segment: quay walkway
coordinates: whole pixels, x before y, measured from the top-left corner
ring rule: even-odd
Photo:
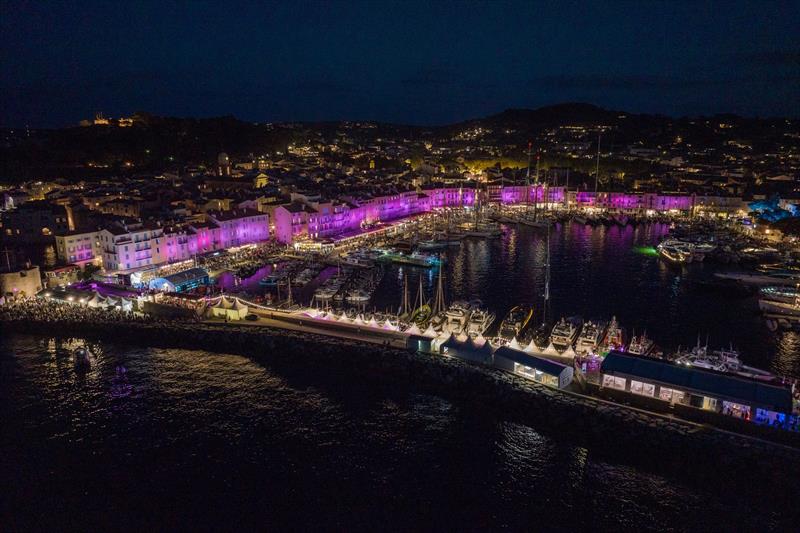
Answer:
[[[339,321],[318,319],[301,313],[267,309],[253,309],[252,313],[259,317],[259,321],[238,321],[236,325],[243,325],[255,327],[261,326],[332,337],[403,349],[407,348],[407,344],[409,335],[399,331],[353,324]],[[207,319],[208,323],[218,323],[225,321],[221,319]]]

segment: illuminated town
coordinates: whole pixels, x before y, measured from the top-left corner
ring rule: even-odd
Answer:
[[[44,519],[15,496],[20,514],[11,529],[215,529],[276,527],[374,529],[394,515],[400,529],[538,528],[543,506],[500,494],[509,487],[539,501],[552,490],[567,494],[559,509],[581,507],[586,494],[612,494],[614,516],[626,513],[625,501],[644,502],[655,485],[664,486],[622,529],[651,529],[650,513],[664,513],[665,529],[752,529],[783,530],[796,526],[796,512],[744,513],[749,497],[771,510],[795,500],[800,451],[800,120],[785,113],[651,112],[639,105],[567,103],[567,98],[491,113],[459,111],[458,120],[347,119],[348,113],[283,121],[255,113],[247,118],[138,111],[124,101],[68,113],[69,122],[34,126],[15,118],[28,104],[17,96],[0,132],[0,329],[7,416],[26,441],[3,437],[10,483],[45,492],[56,510]],[[426,512],[416,518],[407,493],[428,483],[419,500],[451,509],[475,507],[471,519],[448,524]],[[34,439],[24,420],[36,420],[45,471],[16,453]],[[564,528],[591,530],[602,505],[594,503]],[[135,501],[155,508],[152,520],[134,516],[132,504],[114,492],[112,480]],[[143,473],[152,467],[158,498],[181,500],[173,512],[146,492]],[[90,519],[75,515],[86,502],[81,486],[99,503]],[[525,521],[495,516],[511,505],[526,508]],[[711,503],[681,517],[682,497]],[[377,494],[377,510],[363,511],[361,494]],[[491,503],[475,504],[483,483],[492,485]],[[396,510],[379,478],[403,495]],[[539,80],[568,92],[571,85],[557,76]],[[320,506],[320,516],[301,516],[302,505]],[[344,486],[341,504],[333,503],[335,479]],[[602,517],[599,530],[615,529],[616,518]],[[435,72],[449,68],[434,64],[426,76],[443,85]],[[403,86],[411,92],[425,83],[409,78]],[[45,482],[63,467],[67,481]],[[118,503],[126,520],[105,514]],[[169,461],[140,450],[161,449]],[[340,90],[326,80],[320,94]],[[476,461],[486,474],[467,473]]]

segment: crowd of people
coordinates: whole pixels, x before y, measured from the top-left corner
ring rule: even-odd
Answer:
[[[19,299],[9,300],[0,306],[0,321],[39,322],[53,322],[71,324],[87,323],[98,324],[143,322],[151,322],[164,320],[141,312],[124,310],[118,307],[95,307],[49,299],[31,297]]]
[[[217,255],[213,255],[199,258],[198,264],[209,271],[228,270],[235,271],[250,269],[259,268],[268,262],[275,255],[285,251],[285,247],[278,243],[269,240],[269,242],[243,247],[233,252],[228,252]]]

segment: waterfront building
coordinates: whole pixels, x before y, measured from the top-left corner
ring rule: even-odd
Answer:
[[[269,240],[269,224],[268,215],[253,209],[244,208],[225,211],[212,211],[207,214],[208,218],[219,226],[219,249],[223,249],[258,242]]]
[[[538,357],[503,345],[494,352],[494,366],[498,368],[521,376],[543,384],[558,388],[565,388],[572,382],[574,374],[573,366],[568,366],[554,361]]]
[[[601,365],[601,387],[662,401],[674,405],[681,405],[749,420],[769,421],[780,420],[792,412],[792,397],[790,389],[737,376],[682,366],[663,360],[631,355],[614,351],[606,356]]]
[[[209,273],[204,268],[193,268],[163,277],[154,278],[149,283],[149,288],[155,290],[166,292],[173,292],[177,293],[189,291],[198,287],[208,285],[209,281]]]
[[[111,272],[130,272],[143,270],[160,265],[186,260],[200,254],[222,250],[227,248],[265,241],[269,239],[269,218],[268,214],[249,209],[238,209],[227,211],[214,211],[207,213],[201,220],[170,226],[150,223],[114,224],[97,232],[102,251],[102,260],[104,268]]]
[[[468,337],[462,340],[452,335],[439,346],[439,350],[442,355],[458,358],[464,360],[488,365],[492,365],[492,348],[490,344],[483,339],[479,340]]]
[[[98,230],[77,230],[60,234],[55,236],[57,258],[63,263],[70,264],[84,265],[88,263],[102,263],[102,247],[98,238]]]
[[[79,281],[79,275],[81,272],[81,268],[74,264],[49,269],[44,271],[44,283],[47,288],[53,288],[62,286],[66,286]]]

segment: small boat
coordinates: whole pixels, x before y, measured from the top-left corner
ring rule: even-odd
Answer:
[[[671,263],[680,265],[690,263],[693,261],[693,254],[688,248],[680,244],[664,241],[657,246],[657,250],[660,256]]]
[[[800,302],[800,289],[788,286],[768,286],[760,289],[760,293],[761,299],[772,302],[793,303]]]
[[[724,273],[718,272],[713,275],[721,279],[725,279],[734,280],[743,283],[755,285],[769,285],[796,286],[800,281],[800,277],[797,273],[785,272],[777,272],[768,274],[764,273],[740,273],[728,272]]]
[[[627,350],[627,353],[643,356],[649,355],[654,348],[654,341],[647,337],[646,333],[639,336],[634,335],[632,338]]]
[[[770,381],[778,379],[776,375],[764,370],[742,364],[738,352],[732,348],[709,351],[707,346],[700,346],[699,342],[692,350],[679,354],[675,359],[676,364],[707,370],[712,370],[718,372],[728,373],[759,380]]]
[[[84,369],[90,367],[92,363],[93,358],[91,353],[88,348],[84,347],[77,347],[73,352],[73,356],[74,364],[76,368]]]
[[[288,273],[284,271],[280,271],[269,275],[263,278],[259,281],[259,285],[269,287],[274,287],[285,283],[288,279]]]
[[[370,300],[371,295],[368,291],[361,289],[347,291],[346,300],[348,303],[357,304],[362,304]]]
[[[417,325],[418,328],[423,329],[426,327],[431,317],[432,309],[426,304],[413,311],[411,315],[410,320],[413,324]]]
[[[624,333],[615,316],[612,316],[612,319],[608,326],[605,337],[599,348],[601,353],[605,354],[612,350],[622,350],[624,347]]]
[[[431,251],[441,250],[446,248],[450,245],[447,242],[443,241],[425,240],[427,241],[420,241],[418,244],[418,249],[422,250]]]

